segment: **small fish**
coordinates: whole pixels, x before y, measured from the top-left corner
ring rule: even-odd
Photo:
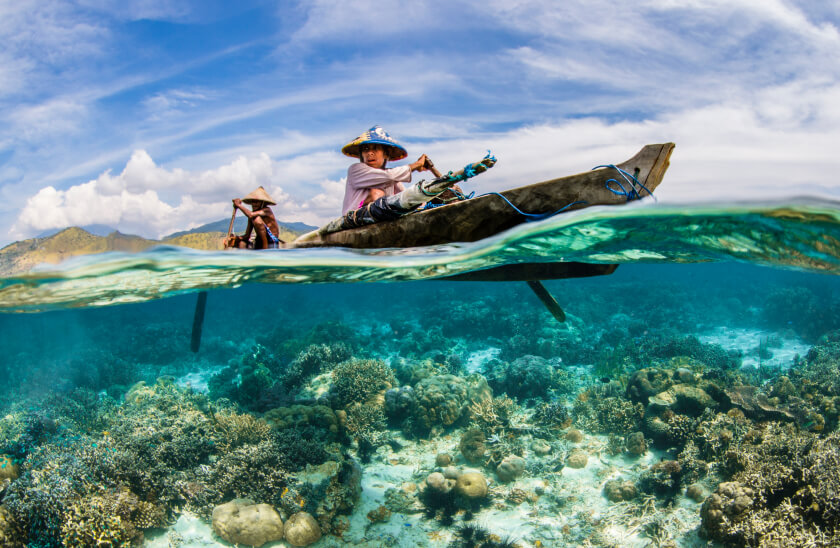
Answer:
[[[611,379],[608,377],[602,377],[598,380],[602,383],[607,383],[611,382]]]

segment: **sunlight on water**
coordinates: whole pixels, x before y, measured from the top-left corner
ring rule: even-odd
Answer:
[[[840,271],[840,204],[803,200],[773,204],[691,205],[632,204],[624,207],[594,207],[534,223],[525,223],[494,237],[477,242],[404,249],[356,250],[339,248],[283,250],[259,252],[205,252],[173,247],[160,247],[137,254],[109,253],[72,259],[60,265],[44,265],[27,274],[0,280],[0,307],[7,310],[35,311],[54,308],[107,305],[142,301],[209,288],[236,287],[248,283],[337,283],[430,280],[509,264],[561,262],[605,263],[689,263],[715,261],[734,261],[834,274]]]

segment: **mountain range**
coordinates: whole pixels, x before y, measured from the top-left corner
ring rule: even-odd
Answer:
[[[223,242],[228,230],[230,221],[222,219],[187,231],[177,232],[166,236],[159,240],[147,239],[139,236],[124,234],[103,225],[91,225],[84,227],[70,227],[54,231],[47,231],[33,238],[12,243],[0,249],[0,277],[7,277],[26,272],[39,264],[45,263],[56,264],[70,257],[114,251],[131,252],[138,252],[157,245],[168,245],[185,247],[202,250],[219,250],[223,248]],[[289,241],[302,233],[318,228],[301,223],[293,222],[289,223],[279,222],[280,230],[279,239]],[[246,227],[247,220],[241,216],[234,225],[234,232],[243,233]]]

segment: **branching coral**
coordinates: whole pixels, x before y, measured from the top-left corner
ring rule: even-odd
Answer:
[[[351,403],[364,403],[373,395],[386,390],[397,385],[396,379],[390,367],[380,360],[362,360],[354,359],[338,365],[332,371],[333,382],[331,392],[335,397],[336,407],[343,407]]]
[[[384,412],[382,407],[369,404],[354,403],[347,407],[346,429],[348,434],[356,440],[358,447],[360,460],[364,463],[370,461],[370,455],[375,448],[385,443],[387,436],[385,429],[386,425]]]
[[[265,420],[258,419],[248,414],[239,414],[230,409],[214,414],[218,434],[216,438],[219,450],[225,452],[243,445],[252,444],[268,439],[271,428]]]
[[[303,383],[307,378],[330,369],[336,365],[352,358],[352,352],[347,344],[339,342],[332,344],[311,344],[299,353],[295,359],[285,368],[280,379],[287,389],[292,389]]]
[[[595,399],[587,397],[586,393],[582,393],[582,397],[577,398],[573,405],[572,415],[577,426],[597,433],[611,433],[625,435],[639,430],[641,421],[644,415],[644,407],[640,404],[634,404],[618,397],[604,398]]]
[[[507,396],[500,396],[492,399],[483,399],[471,404],[468,409],[471,421],[474,426],[489,434],[497,434],[506,428],[510,426],[512,416],[516,412],[517,408],[516,402]]]
[[[797,430],[791,425],[767,422],[761,444],[744,443],[730,449],[725,457],[737,461],[738,465],[728,467],[734,481],[722,484],[703,506],[703,531],[711,538],[733,545],[776,546],[836,546],[840,539],[840,480],[837,472],[840,467],[840,437],[837,433],[820,440],[813,434]]]
[[[549,403],[541,403],[537,406],[533,415],[533,421],[540,425],[544,426],[550,429],[556,429],[565,428],[571,425],[572,419],[568,409],[563,402],[553,402]]]
[[[11,548],[19,548],[23,546],[22,541],[22,535],[11,514],[4,506],[0,505],[0,546]]]

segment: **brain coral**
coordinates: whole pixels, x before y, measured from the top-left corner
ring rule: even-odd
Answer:
[[[448,426],[460,419],[468,402],[468,386],[465,380],[453,375],[438,375],[420,381],[415,388],[415,399],[412,414],[419,424],[428,429],[436,425]]]

